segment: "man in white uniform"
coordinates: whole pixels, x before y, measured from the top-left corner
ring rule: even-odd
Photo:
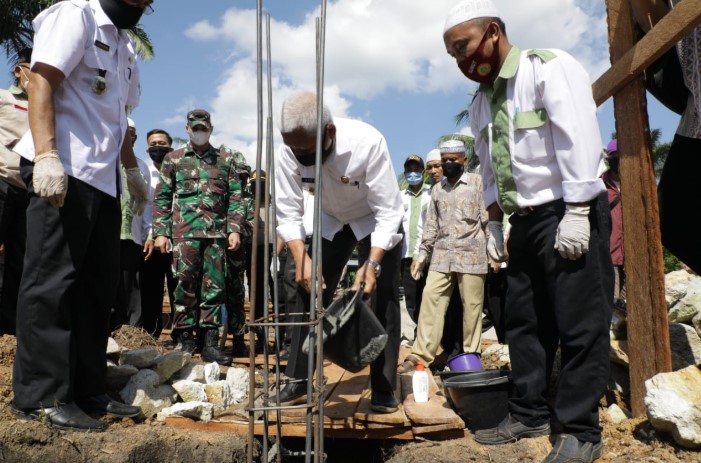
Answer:
[[[597,403],[607,387],[609,362],[609,328],[612,310],[613,274],[609,246],[611,221],[606,189],[600,177],[605,169],[595,105],[588,74],[576,60],[561,50],[520,50],[509,43],[497,8],[491,0],[464,0],[449,12],[443,36],[446,49],[466,77],[481,84],[470,109],[470,122],[484,182],[484,201],[489,214],[487,250],[494,261],[504,261],[502,213],[512,214],[508,248],[506,311],[506,334],[512,361],[513,392],[509,402],[509,415],[495,428],[475,432],[475,440],[484,444],[502,444],[526,437],[550,434],[550,411],[547,401],[548,382],[558,344],[561,349],[561,369],[557,394],[551,410],[562,428],[545,463],[590,462],[602,456],[602,446]]]
[[[133,43],[124,30],[134,26],[153,1],[99,0],[72,0],[59,3],[40,13],[34,21],[35,36],[31,67],[29,108],[30,136],[25,136],[14,149],[21,155],[20,173],[28,187],[27,234],[31,242],[27,248],[18,304],[17,353],[14,365],[12,410],[19,418],[37,420],[56,428],[79,431],[100,431],[106,429],[106,422],[89,417],[85,412],[122,417],[137,416],[141,409],[115,402],[105,393],[106,351],[110,306],[114,299],[118,281],[120,210],[118,199],[120,159],[126,169],[127,183],[135,214],[140,214],[146,203],[148,191],[128,139],[126,107],[138,105],[138,71]]]
[[[398,233],[403,214],[402,201],[385,139],[379,131],[364,122],[331,117],[328,108],[324,108],[323,119],[324,133],[322,163],[322,189],[315,188],[315,194],[322,202],[321,225],[312,232],[322,234],[322,273],[326,288],[323,295],[324,306],[330,302],[345,266],[355,246],[359,244],[359,267],[354,285],[357,290],[363,282],[365,295],[372,295],[376,315],[387,331],[388,339],[385,349],[371,365],[372,409],[381,412],[397,411],[398,403],[394,396],[401,327],[399,303],[399,274],[402,234]],[[278,234],[287,244],[294,259],[298,286],[297,313],[309,313],[312,261],[304,246],[307,235],[303,222],[305,185],[314,185],[317,110],[315,93],[295,93],[283,103],[281,126],[283,143],[276,158],[276,178]],[[304,402],[307,391],[307,357],[301,350],[307,331],[296,327],[293,332],[290,358],[286,372],[288,377],[299,380],[288,384],[280,393],[281,404]]]

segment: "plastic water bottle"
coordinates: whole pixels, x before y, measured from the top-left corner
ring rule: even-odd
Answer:
[[[423,363],[418,363],[415,371],[412,378],[413,395],[416,403],[424,403],[428,401],[429,383],[428,373],[426,372]]]

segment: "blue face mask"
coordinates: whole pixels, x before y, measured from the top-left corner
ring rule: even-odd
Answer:
[[[423,177],[422,173],[418,172],[410,172],[404,174],[407,181],[409,185],[414,186],[415,186],[423,182]]]

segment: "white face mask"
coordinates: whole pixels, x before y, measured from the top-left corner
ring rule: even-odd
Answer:
[[[208,143],[211,135],[211,131],[190,131],[189,134],[190,139],[193,145],[200,146],[204,145]]]

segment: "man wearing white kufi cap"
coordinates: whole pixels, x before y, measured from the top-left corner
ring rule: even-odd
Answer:
[[[562,350],[562,370],[553,412],[562,429],[546,462],[593,461],[601,456],[602,448],[597,404],[606,387],[609,364],[609,326],[612,310],[613,277],[609,249],[610,217],[605,187],[600,177],[605,169],[601,153],[601,141],[589,76],[578,62],[562,50],[521,50],[509,43],[495,3],[489,0],[465,0],[449,11],[443,36],[447,52],[453,57],[464,76],[481,84],[470,108],[470,120],[484,185],[484,202],[489,212],[487,253],[496,261],[505,261],[502,224],[503,213],[512,214],[507,274],[506,335],[510,348],[514,390],[509,402],[509,415],[495,428],[475,432],[475,440],[484,444],[500,444],[549,433],[550,412],[546,398],[549,375],[558,343]]]
[[[464,172],[466,148],[463,142],[458,140],[447,140],[440,145],[440,149],[444,179],[432,189],[429,207],[417,258],[411,265],[412,276],[416,279],[420,277],[430,255],[431,261],[419,314],[417,337],[410,354],[398,368],[399,374],[413,370],[420,363],[429,366],[434,362],[443,332],[445,318],[454,287],[458,286],[462,302],[462,352],[480,352],[481,322],[485,281],[488,265],[486,251],[486,228],[487,216],[482,197],[482,182],[479,175]]]

